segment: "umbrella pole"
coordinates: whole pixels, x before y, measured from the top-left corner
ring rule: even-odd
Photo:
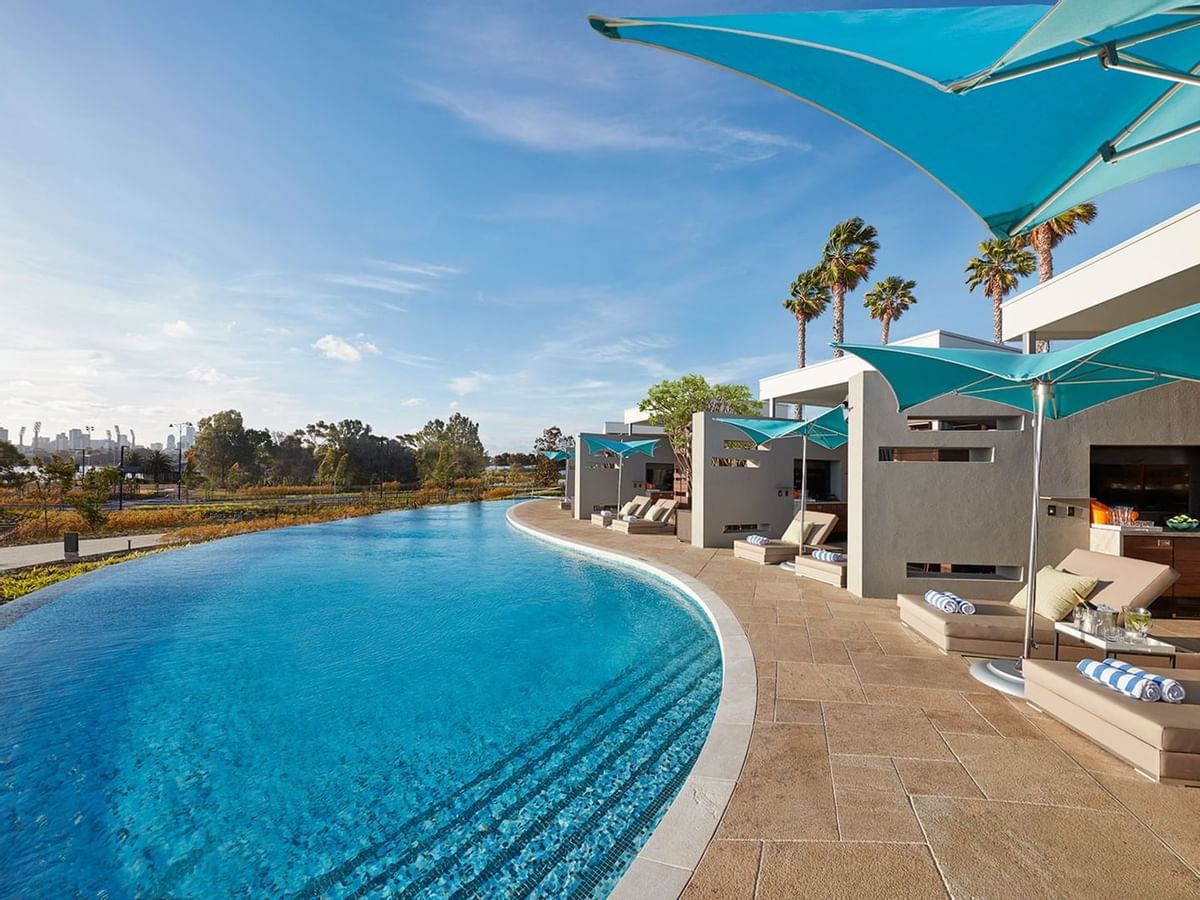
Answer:
[[[800,549],[800,555],[803,556],[806,512],[807,494],[807,453],[808,437],[806,432],[803,436],[802,447],[802,463],[800,525],[801,544]]]
[[[617,488],[617,500],[616,511],[619,513],[621,506],[622,481],[623,469],[623,462],[622,458],[618,457],[617,464],[617,479],[618,483]]]
[[[1050,385],[1039,381],[1034,388],[1036,413],[1034,443],[1034,456],[1030,538],[1027,575],[1027,606],[1025,618],[1025,633],[1022,652],[1022,659],[1030,659],[1035,645],[1033,634],[1036,598],[1036,574],[1040,511],[1040,493],[1041,459],[1047,395]]]

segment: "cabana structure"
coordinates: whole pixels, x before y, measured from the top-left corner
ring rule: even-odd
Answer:
[[[572,474],[574,484],[572,514],[574,518],[585,520],[606,509],[615,511],[618,495],[626,501],[637,495],[659,496],[670,494],[674,476],[674,458],[666,437],[648,436],[654,445],[620,460],[605,449],[605,442],[636,441],[645,439],[637,434],[591,433],[585,432],[576,435],[576,456]]]

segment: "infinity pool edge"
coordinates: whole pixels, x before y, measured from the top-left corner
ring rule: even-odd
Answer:
[[[750,741],[757,700],[757,676],[751,645],[740,623],[720,595],[696,579],[672,567],[638,554],[599,547],[558,535],[520,520],[519,509],[535,501],[513,505],[506,512],[506,520],[512,528],[547,543],[642,571],[683,592],[705,615],[714,629],[722,658],[722,687],[711,729],[684,783],[657,826],[610,894],[610,898],[639,898],[658,897],[674,900],[681,894],[714,835],[742,769]]]

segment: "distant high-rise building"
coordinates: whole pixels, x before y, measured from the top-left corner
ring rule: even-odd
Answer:
[[[162,442],[151,442],[150,449],[155,452],[161,452],[164,448]]]
[[[165,447],[168,452],[174,452],[176,448],[176,439],[174,434],[167,434],[166,443]]]
[[[74,451],[84,449],[83,437],[84,433],[80,428],[73,428],[68,431],[69,450]]]
[[[9,441],[9,433],[7,428],[0,427],[0,441]]]
[[[195,428],[192,424],[188,424],[185,429],[184,436],[184,448],[187,449],[192,447],[194,443],[196,433]]]
[[[69,440],[66,433],[59,433],[54,437],[53,448],[54,452],[62,452],[70,449]]]

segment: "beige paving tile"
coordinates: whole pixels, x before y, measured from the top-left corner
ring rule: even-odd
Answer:
[[[753,900],[754,896],[762,845],[757,841],[736,841],[714,840],[709,846],[682,895],[685,900]]]
[[[815,701],[782,699],[777,698],[775,706],[775,721],[787,723],[823,725],[823,718],[820,703]]]
[[[1045,736],[1031,718],[1021,714],[1008,702],[1007,698],[994,692],[989,694],[973,694],[968,699],[970,703],[1002,736],[1016,738],[1039,739]]]
[[[948,734],[943,737],[988,799],[1112,810],[1116,805],[1112,798],[1084,771],[1049,741],[1018,739],[972,734]]]
[[[929,710],[933,709],[966,712],[975,712],[962,692],[903,685],[866,684],[862,687],[869,703],[881,705],[910,706]]]
[[[755,711],[755,721],[773,721],[775,714],[775,679],[759,676],[757,685],[758,689],[757,703]]]
[[[895,764],[905,789],[910,795],[926,795],[971,798],[982,798],[982,794],[965,769],[958,762],[909,759],[895,759]]]
[[[764,845],[760,869],[758,900],[861,900],[866,897],[881,900],[922,900],[947,896],[943,884],[927,848],[921,845],[836,842],[805,842],[801,843],[768,843]]]
[[[883,793],[860,787],[835,789],[835,798],[840,834],[844,841],[874,841],[923,843],[925,838],[906,794]]]
[[[953,897],[1079,897],[1182,898],[1200,895],[1200,881],[1146,829],[1126,814],[1014,803],[934,797],[914,797],[913,803]]]
[[[1118,777],[1107,775],[1100,776],[1101,783],[1135,816],[1154,831],[1176,853],[1196,871],[1200,873],[1200,790],[1153,783],[1139,775],[1130,774]]]
[[[829,620],[815,619],[808,623],[809,633],[813,639],[857,640],[872,640],[872,633],[865,622],[852,620],[834,619]]]
[[[798,840],[837,839],[838,834],[828,756],[823,730],[818,726],[761,723],[754,728],[749,754],[717,834],[719,838]]]
[[[810,645],[813,663],[844,665],[849,666],[851,661],[844,642],[840,640],[833,639],[811,638]]]
[[[883,684],[964,691],[977,689],[979,685],[970,675],[964,662],[960,659],[941,657],[928,659],[916,657],[884,656],[851,653],[852,660],[863,684]]]
[[[853,667],[793,662],[779,662],[776,698],[806,700],[835,701],[860,703],[866,701]]]
[[[841,603],[829,603],[828,607],[833,618],[866,621],[875,621],[888,622],[895,621],[897,613],[877,607],[859,604]]]
[[[776,620],[776,611],[770,607],[757,607],[742,603],[727,602],[729,607],[743,627],[755,623],[769,623],[774,624]]]
[[[823,708],[830,752],[893,757],[909,757],[929,759],[954,759],[950,750],[921,710],[904,707],[874,706],[863,704],[837,703],[824,703]]]
[[[835,753],[830,755],[830,764],[835,790],[858,787],[862,789],[902,796],[905,792],[893,761],[889,757],[843,754]]]
[[[977,734],[996,735],[997,731],[981,716],[973,710],[950,710],[930,709],[925,712],[937,730],[942,733]]]

